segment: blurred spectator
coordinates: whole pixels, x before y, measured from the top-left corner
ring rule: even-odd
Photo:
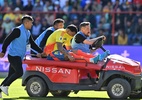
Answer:
[[[119,8],[117,8],[116,12],[117,12],[115,16],[115,22],[119,20],[120,22],[121,27],[124,28],[124,19],[125,15],[123,14],[121,14],[121,9]]]
[[[98,35],[96,36],[100,36],[105,35],[104,33],[104,29],[99,29],[98,31]]]
[[[103,25],[101,21],[100,21],[98,25],[97,24],[96,32],[97,32],[101,29],[103,29]]]
[[[63,6],[61,10],[65,13],[68,14],[70,11],[71,13],[72,6],[70,6],[69,1],[70,0],[66,0],[66,4]]]
[[[50,1],[46,1],[45,6],[44,4],[43,10],[44,12],[53,11],[53,6],[51,2]]]
[[[6,13],[3,18],[4,22],[8,17],[12,22],[15,18],[15,17],[10,7],[7,7],[6,9],[7,13]]]
[[[63,9],[63,8],[66,4],[66,2],[70,2],[72,0],[59,0],[60,8]]]
[[[135,26],[135,33],[138,34],[142,34],[142,17],[140,17],[139,19],[138,17],[138,22]]]
[[[113,5],[111,1],[110,0],[107,4],[109,11],[109,12],[113,11]]]
[[[83,11],[91,11],[92,10],[92,6],[90,5],[92,5],[90,0],[86,0],[85,4],[85,8],[84,6]]]
[[[125,26],[127,22],[130,21],[133,23],[134,21],[134,16],[133,12],[132,14],[133,10],[131,5],[128,9],[128,13],[126,15],[124,20],[125,24]]]
[[[105,32],[105,30],[103,29],[99,29],[98,32],[97,38],[99,36],[105,35],[103,36],[106,36],[106,39],[104,44],[108,44],[108,40],[109,40],[106,35]]]
[[[136,3],[138,3],[142,5],[142,0],[133,0],[134,5]]]
[[[119,0],[115,0],[115,2],[113,6],[114,11],[116,11],[119,7],[120,9],[121,4],[120,6],[120,1]]]
[[[77,12],[76,14],[77,10],[76,8],[72,8],[71,13],[69,16],[69,20],[72,20],[76,18],[77,18],[78,20],[79,16]]]
[[[104,16],[103,18],[102,16],[101,21],[103,30],[104,29],[106,37],[108,35],[110,28],[110,23],[107,22]]]
[[[82,11],[85,7],[87,2],[90,2],[90,0],[80,0],[80,4]]]
[[[9,17],[6,17],[2,24],[2,28],[4,29],[4,34],[6,34],[6,37],[14,27],[15,25],[14,24]]]
[[[60,7],[59,2],[58,0],[55,0],[53,10],[56,12],[60,11]]]
[[[134,26],[132,24],[132,20],[127,20],[126,23],[125,28],[125,32],[128,36],[128,45],[132,45],[133,41],[132,40],[135,34],[134,33]]]
[[[141,45],[140,40],[137,36],[134,40],[135,41],[131,44],[134,45]]]
[[[101,0],[102,4],[103,7],[108,4],[109,1],[110,3],[110,0]]]
[[[35,2],[35,0],[23,0],[23,5],[24,7],[29,4],[27,3],[30,1],[33,6]]]
[[[53,21],[54,21],[55,17],[53,14],[49,13],[45,15],[46,20],[47,18],[47,23],[50,25],[52,25]]]
[[[142,17],[141,13],[136,11],[136,15],[134,17],[134,23],[132,24],[136,25],[138,23],[138,19],[141,18],[142,18]]]
[[[33,7],[32,11],[33,11],[36,12],[34,11],[42,12],[43,10],[43,6],[41,2],[43,1],[40,0],[36,0],[36,2]],[[34,12],[33,17],[39,16],[37,15],[41,15],[39,14],[35,14]]]
[[[32,11],[33,7],[31,0],[28,0],[28,4],[24,6],[23,11]],[[31,13],[27,13],[30,15],[31,15]]]
[[[104,5],[102,17],[104,17],[106,22],[106,23],[110,23],[111,21],[111,14],[108,12],[111,12],[111,8],[110,10],[109,5],[106,5],[105,7]]]
[[[141,5],[140,0],[137,0],[134,4],[134,11],[142,11],[142,3]],[[142,1],[142,0],[141,0],[141,1]]]
[[[120,19],[117,19],[115,25],[115,31],[118,32],[118,30],[124,28],[121,24]]]
[[[18,8],[19,8],[21,12],[23,9],[23,1],[21,0],[16,0],[15,4],[13,4],[13,9]]]
[[[138,22],[135,26],[135,34],[134,38],[138,37],[141,42],[142,40],[142,20],[141,16],[138,20]]]
[[[4,5],[2,6],[1,10],[5,12],[9,9],[6,8],[10,7],[7,1],[4,1]]]
[[[96,38],[97,36],[97,34],[96,34],[94,29],[92,27],[91,32],[91,37],[90,35],[91,40],[92,38]]]
[[[102,25],[101,29],[103,29],[103,32],[107,39],[106,43],[108,43],[108,41],[110,37],[110,23],[107,22],[105,18],[106,17],[102,17],[101,19],[101,23]]]
[[[92,7],[92,11],[99,12],[101,12],[102,8],[102,5],[95,0],[93,1],[92,2],[91,7],[92,5],[91,9]]]
[[[97,26],[99,23],[101,19],[101,15],[100,12],[102,11],[102,6],[101,3],[98,3],[97,1],[93,1],[93,4],[92,4],[92,11],[96,12],[96,14],[94,14],[94,18],[96,22],[96,25],[95,26]],[[91,23],[92,24],[92,23]],[[94,23],[95,24],[95,23]]]
[[[78,27],[80,23],[77,16],[73,16],[75,17],[71,20],[71,24],[73,24],[77,26]]]
[[[63,15],[62,19],[65,21],[64,26],[65,27],[66,27],[70,24],[69,23],[67,15]]]
[[[48,25],[47,21],[44,17],[41,22],[41,24],[40,33],[41,33],[47,29],[47,28],[51,26],[49,25]]]
[[[128,38],[127,34],[125,34],[123,29],[119,29],[118,34],[118,41],[117,39],[118,45],[127,45],[128,39]]]
[[[129,3],[133,2],[131,1],[133,0],[111,0],[111,1],[113,4],[118,1],[119,1],[119,5],[120,5],[126,2]]]
[[[41,20],[40,17],[36,17],[35,20],[35,21],[32,28],[31,33],[33,37],[34,41],[40,34],[41,25],[40,20]]]
[[[92,15],[89,11],[84,14],[82,16],[84,22],[87,21],[85,22],[90,22],[91,24],[91,28],[96,28],[97,26],[95,16],[93,13]],[[80,17],[79,16],[79,18],[80,18]]]
[[[79,6],[80,2],[78,0],[73,2],[72,3],[72,8],[76,9],[76,11],[82,11],[82,9],[80,5]]]
[[[119,9],[120,7],[121,11],[127,11],[131,6],[129,3],[125,2],[124,2],[120,5]]]
[[[55,0],[53,4],[53,11],[56,12],[60,12],[56,14],[56,18],[60,18],[65,14],[59,11],[61,11],[60,4],[58,0]]]
[[[18,7],[14,9],[15,20],[14,18],[14,20],[15,26],[19,26],[21,23],[22,14],[20,13],[20,9]]]

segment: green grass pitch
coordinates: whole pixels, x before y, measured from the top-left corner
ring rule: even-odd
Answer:
[[[16,99],[23,100],[36,100],[34,99],[41,100],[97,100],[95,99],[100,100],[105,100],[109,98],[106,92],[99,91],[101,92],[93,91],[81,91],[77,94],[74,94],[72,91],[70,94],[67,98],[56,98],[54,97],[49,93],[46,98],[41,98],[43,97],[37,98],[29,97],[25,89],[25,87],[21,86],[22,80],[23,79],[17,79],[17,80],[13,82],[9,88],[9,96],[7,96],[3,93],[2,92],[3,99],[8,100],[12,100],[10,99],[14,100],[18,100]],[[0,83],[5,79],[1,78],[0,78]]]

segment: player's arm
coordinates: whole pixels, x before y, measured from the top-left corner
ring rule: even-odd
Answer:
[[[63,44],[63,36],[61,35],[62,33],[61,32],[57,34],[56,39],[57,48],[63,55],[64,53],[65,59],[67,58],[71,61],[72,61],[76,60],[68,53],[66,49],[64,49]]]
[[[75,59],[67,52],[68,51],[64,49],[62,45],[62,43],[58,42],[57,43],[57,47],[59,51],[63,54],[64,54],[65,59],[69,59],[70,61],[74,61]]]
[[[62,43],[58,42],[57,41],[57,46],[58,50],[66,56],[68,56],[69,55],[67,51],[67,49],[66,51],[62,45]]]

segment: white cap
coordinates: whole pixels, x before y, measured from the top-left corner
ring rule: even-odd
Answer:
[[[17,7],[13,10],[16,11],[20,11],[20,9],[21,8]]]

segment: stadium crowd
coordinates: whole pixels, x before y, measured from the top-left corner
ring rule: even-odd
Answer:
[[[91,28],[92,34],[91,38],[93,38],[101,35],[105,35],[107,38],[105,42],[106,45],[112,45],[110,44],[119,45],[141,45],[142,43],[142,13],[141,15],[142,7],[142,0],[0,0],[0,43],[3,43],[4,38],[10,33],[14,26],[17,26],[21,24],[20,20],[23,14],[28,14],[33,16],[35,21],[34,20],[33,26],[31,30],[31,32],[35,40],[46,28],[47,28],[52,25],[54,19],[57,18],[61,18],[65,20],[65,27],[70,24],[72,23],[76,25],[78,27],[81,22],[84,21],[89,21],[91,24]],[[112,37],[114,37],[114,43],[112,43]],[[114,28],[114,34],[112,30],[112,29]],[[114,14],[114,19],[113,17]]]

